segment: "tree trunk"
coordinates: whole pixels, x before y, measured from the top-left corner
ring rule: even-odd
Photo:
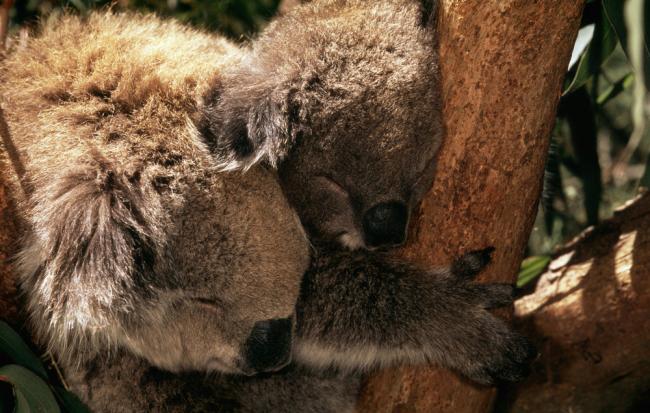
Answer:
[[[462,252],[491,245],[496,247],[494,261],[483,278],[490,281],[513,282],[520,264],[536,212],[547,151],[561,86],[580,21],[584,0],[440,0],[438,13],[439,43],[443,90],[443,112],[446,136],[438,161],[438,174],[433,188],[424,201],[403,254],[410,259],[431,266],[447,263]],[[359,402],[358,411],[362,413],[407,412],[489,412],[496,390],[477,386],[447,371],[425,367],[386,370],[370,378]]]
[[[15,281],[12,273],[11,266],[8,260],[11,256],[12,248],[16,231],[13,220],[13,214],[6,195],[6,186],[0,181],[0,280],[0,319],[7,320],[16,320],[16,294]]]
[[[646,194],[615,214],[614,218],[586,232],[562,249],[538,282],[534,293],[517,300],[515,307],[515,323],[537,341],[539,347],[542,351],[540,359],[535,363],[531,377],[525,382],[509,388],[500,401],[498,410],[529,413],[556,412],[614,412],[650,411],[650,194]]]
[[[18,230],[13,207],[8,195],[8,187],[0,169],[0,319],[7,320],[16,320],[17,313],[15,279],[11,267],[10,259],[13,255]],[[0,152],[0,158],[6,155],[5,150],[10,139],[8,127],[5,121],[1,107],[0,110]]]

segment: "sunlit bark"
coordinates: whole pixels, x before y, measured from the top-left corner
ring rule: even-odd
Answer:
[[[586,232],[561,250],[538,282],[534,292],[517,301],[515,307],[515,324],[533,337],[542,351],[540,359],[534,364],[533,374],[526,382],[509,388],[500,396],[500,410],[529,413],[582,412],[621,412],[646,411],[650,404],[650,193],[616,213],[615,217]]]

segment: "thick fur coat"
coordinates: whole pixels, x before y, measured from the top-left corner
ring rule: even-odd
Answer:
[[[220,38],[146,16],[95,14],[83,20],[69,16],[44,24],[39,33],[15,47],[3,62],[0,94],[14,140],[2,163],[12,177],[12,196],[19,206],[23,239],[19,253],[20,281],[35,334],[61,362],[71,387],[98,412],[165,411],[317,412],[352,411],[362,371],[402,363],[439,363],[483,383],[521,378],[532,351],[525,340],[486,310],[511,302],[511,286],[473,284],[470,279],[489,261],[489,250],[467,254],[450,267],[430,272],[393,259],[380,249],[403,242],[411,212],[433,180],[434,157],[441,140],[437,63],[430,19],[417,2],[408,0],[326,0],[301,7],[276,21],[251,46],[237,47]]]

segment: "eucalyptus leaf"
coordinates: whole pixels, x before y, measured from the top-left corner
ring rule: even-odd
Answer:
[[[634,80],[634,73],[629,73],[617,81],[612,84],[605,90],[596,98],[596,103],[601,106],[607,103],[611,100],[618,96],[623,91],[628,89],[633,84]]]
[[[626,27],[628,31],[627,46],[628,50],[628,57],[636,75],[634,84],[632,109],[633,131],[624,149],[619,157],[619,164],[623,164],[629,161],[640,145],[645,133],[646,121],[646,110],[645,106],[647,91],[645,80],[645,73],[643,69],[645,64],[644,60],[648,60],[647,45],[644,38],[645,33],[644,8],[644,0],[627,0],[624,6],[624,19]],[[643,156],[647,159],[647,154]],[[642,182],[646,179],[642,177]]]
[[[15,413],[59,413],[60,409],[50,388],[41,378],[24,367],[13,364],[0,367],[0,380],[9,383],[13,386],[15,399]]]
[[[575,72],[563,94],[568,94],[578,89],[587,83],[591,78],[600,73],[600,69],[602,65],[611,55],[615,49],[618,43],[618,39],[614,30],[602,13],[601,14],[595,25],[593,37],[589,45],[579,60]]]
[[[551,257],[547,255],[543,255],[539,256],[534,256],[526,258],[522,263],[518,277],[517,282],[517,287],[520,288],[526,285],[540,275],[544,271],[551,260]]]
[[[37,374],[42,378],[47,379],[47,373],[41,361],[31,350],[19,335],[4,321],[0,321],[0,352],[8,357],[14,363],[25,367]]]
[[[650,7],[645,6],[645,12],[643,9],[643,1],[638,1],[637,5],[631,5],[641,9],[636,12],[639,13],[638,19],[640,27],[630,27],[626,22],[624,9],[629,0],[625,1],[621,0],[602,0],[603,13],[619,40],[622,47],[635,70],[639,70],[642,65],[645,80],[650,79],[650,61],[649,32],[648,27],[643,28],[643,22],[648,20],[642,16],[650,16]],[[644,63],[641,65],[633,59],[631,53],[635,53],[630,49],[629,34],[630,30],[635,31],[635,39],[633,39],[639,46],[640,59]]]
[[[15,405],[14,409],[14,413],[27,413],[32,411],[29,403],[27,399],[21,391],[14,390],[14,403]]]
[[[63,388],[64,387],[55,387],[56,394],[61,405],[66,413],[91,413],[90,409],[86,405],[81,402],[77,396]]]

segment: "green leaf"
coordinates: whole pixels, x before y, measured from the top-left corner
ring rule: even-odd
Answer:
[[[625,1],[617,0],[602,0],[602,6],[604,15],[612,28],[615,32],[624,49],[626,48],[627,38],[627,32],[624,20],[624,5]]]
[[[59,407],[51,390],[45,382],[35,374],[23,367],[15,364],[0,367],[0,380],[9,383],[13,386],[16,406],[15,413],[60,413]]]
[[[83,1],[79,0],[68,0],[70,4],[71,4],[78,10],[82,12],[84,12],[88,9],[87,8]]]
[[[23,413],[21,412],[30,413],[31,409],[29,403],[27,399],[23,394],[22,392],[18,391],[14,389],[15,412],[16,413]],[[0,376],[0,380],[2,379]]]
[[[589,45],[579,60],[575,73],[570,81],[568,86],[563,93],[565,95],[580,88],[595,75],[599,74],[601,66],[611,55],[619,42],[615,32],[602,14],[595,24],[593,37]]]
[[[622,47],[635,70],[638,71],[640,67],[639,63],[634,62],[631,55],[635,52],[630,50],[630,46],[628,38],[630,29],[637,32],[635,41],[639,43],[640,52],[642,53],[643,69],[645,80],[650,79],[650,49],[648,45],[649,41],[648,37],[649,35],[648,26],[644,30],[642,27],[637,30],[626,25],[624,13],[624,9],[627,2],[622,0],[602,0],[603,13],[619,40]],[[650,6],[646,5],[645,12],[641,11],[640,21],[642,26],[644,21],[643,14],[650,18]]]
[[[627,89],[633,84],[634,80],[634,73],[629,73],[617,81],[612,84],[604,91],[597,97],[596,102],[600,107],[604,105],[616,97],[622,92]]]
[[[77,396],[63,388],[56,386],[55,389],[57,397],[61,405],[66,413],[91,413],[90,409],[84,404],[79,400]]]
[[[23,366],[45,379],[47,378],[47,373],[43,365],[40,360],[31,350],[18,334],[4,321],[0,321],[0,353],[1,353],[9,357],[13,363]]]
[[[524,286],[540,275],[544,271],[551,260],[551,257],[547,255],[543,255],[541,256],[534,256],[526,258],[522,263],[520,271],[518,276],[517,283],[517,287],[520,288]]]
[[[625,4],[624,12],[625,22],[628,29],[628,38],[629,60],[636,73],[633,91],[632,116],[634,128],[627,145],[628,153],[631,154],[638,148],[645,134],[646,126],[646,110],[645,106],[647,95],[646,81],[650,80],[647,76],[644,68],[650,64],[650,55],[644,37],[645,30],[644,13],[644,0],[628,0]],[[640,181],[645,181],[646,172]]]

